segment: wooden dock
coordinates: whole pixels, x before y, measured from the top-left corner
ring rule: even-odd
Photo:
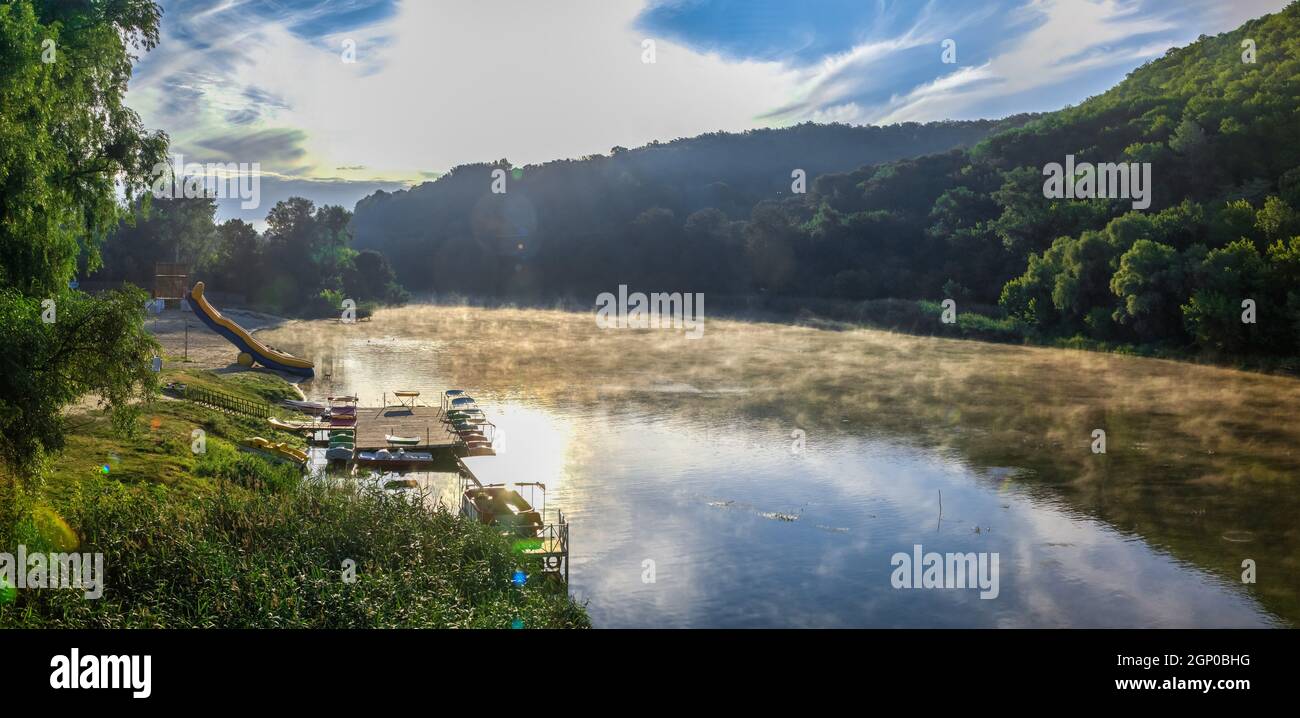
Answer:
[[[398,406],[380,408],[356,408],[356,438],[355,447],[357,451],[367,451],[390,447],[386,440],[386,435],[410,437],[419,437],[420,443],[414,447],[404,447],[408,451],[453,451],[457,444],[456,436],[448,431],[447,425],[442,422],[442,411],[439,407],[417,406],[412,407]]]

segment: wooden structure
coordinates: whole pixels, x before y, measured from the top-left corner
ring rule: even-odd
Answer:
[[[200,404],[227,411],[257,418],[269,418],[273,412],[273,407],[269,404],[252,401],[236,396],[222,392],[198,387],[186,386],[180,393],[187,400]]]
[[[443,416],[439,407],[413,406],[393,406],[378,408],[357,407],[355,427],[355,448],[358,452],[392,448],[387,440],[387,435],[420,437],[418,445],[402,447],[409,451],[453,451],[458,445],[458,438],[448,431],[448,425],[443,422]]]
[[[188,291],[189,268],[187,264],[159,262],[155,264],[154,298],[179,301],[187,295]]]

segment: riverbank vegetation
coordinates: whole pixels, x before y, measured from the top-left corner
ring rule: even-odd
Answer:
[[[0,3],[0,285],[0,544],[1,551],[104,553],[104,597],[87,601],[81,591],[0,587],[0,626],[73,628],[158,627],[586,626],[586,613],[563,592],[535,579],[516,586],[515,571],[536,569],[488,527],[353,483],[305,482],[299,469],[238,449],[249,436],[301,441],[272,431],[266,422],[224,413],[158,393],[160,383],[179,381],[267,402],[295,394],[286,381],[261,371],[225,374],[169,367],[159,375],[151,366],[163,349],[146,331],[146,293],[132,286],[93,295],[77,289],[74,279],[108,264],[129,274],[171,257],[124,260],[124,243],[103,240],[115,232],[139,230],[140,245],[171,248],[166,233],[178,227],[201,235],[212,216],[210,202],[158,203],[159,214],[139,216],[152,167],[166,155],[167,136],[147,131],[123,99],[135,55],[157,44],[160,7],[148,0],[84,3],[17,0]],[[228,222],[229,247],[254,248],[257,263],[287,274],[270,300],[292,305],[331,290],[324,302],[335,312],[342,291],[368,289],[376,296],[389,289],[382,262],[346,249],[347,214],[338,208],[315,208],[306,200],[288,200],[272,209],[264,244]],[[255,274],[248,255],[219,255],[205,270],[270,282],[270,274]],[[50,38],[58,50],[53,61],[40,61]],[[355,568],[355,580],[344,574],[345,561]],[[291,271],[309,257],[300,276]],[[319,291],[321,276],[333,282]]]
[[[40,590],[0,592],[0,626],[84,628],[149,627],[486,627],[583,627],[589,624],[584,610],[555,585],[538,579],[516,586],[515,571],[541,575],[535,560],[518,554],[492,529],[362,483],[306,481],[298,467],[239,450],[243,438],[255,435],[302,445],[300,437],[272,430],[264,420],[240,416],[160,395],[141,406],[137,419],[124,435],[99,411],[73,412],[65,451],[50,457],[39,485],[4,481],[0,547],[26,546],[28,551],[71,551],[105,554],[105,596],[87,601],[76,591]],[[189,369],[168,370],[163,379],[216,389],[254,402],[292,394],[284,380],[267,372],[220,373]],[[202,430],[202,450],[195,452],[195,430]]]

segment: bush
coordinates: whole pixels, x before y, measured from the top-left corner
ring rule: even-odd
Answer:
[[[587,613],[564,592],[535,577],[518,587],[511,580],[517,568],[532,576],[539,570],[536,560],[513,552],[505,539],[487,527],[388,493],[311,483],[292,491],[264,494],[230,487],[206,496],[181,497],[159,486],[132,488],[107,480],[90,483],[68,510],[68,521],[82,535],[79,551],[104,553],[105,587],[102,599],[86,601],[78,590],[22,590],[11,603],[0,605],[0,626],[79,628],[161,627],[286,627],[309,628],[423,627],[589,627]],[[346,582],[343,569],[347,560],[355,561],[355,582]]]

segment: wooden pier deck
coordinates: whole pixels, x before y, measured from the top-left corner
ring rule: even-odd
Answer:
[[[391,406],[379,408],[358,407],[356,411],[356,451],[364,451],[391,448],[385,439],[388,434],[407,437],[420,437],[420,443],[415,447],[404,447],[409,451],[415,450],[424,451],[454,450],[457,443],[456,437],[448,431],[441,419],[442,413],[438,407],[420,406],[409,407],[401,406]]]

